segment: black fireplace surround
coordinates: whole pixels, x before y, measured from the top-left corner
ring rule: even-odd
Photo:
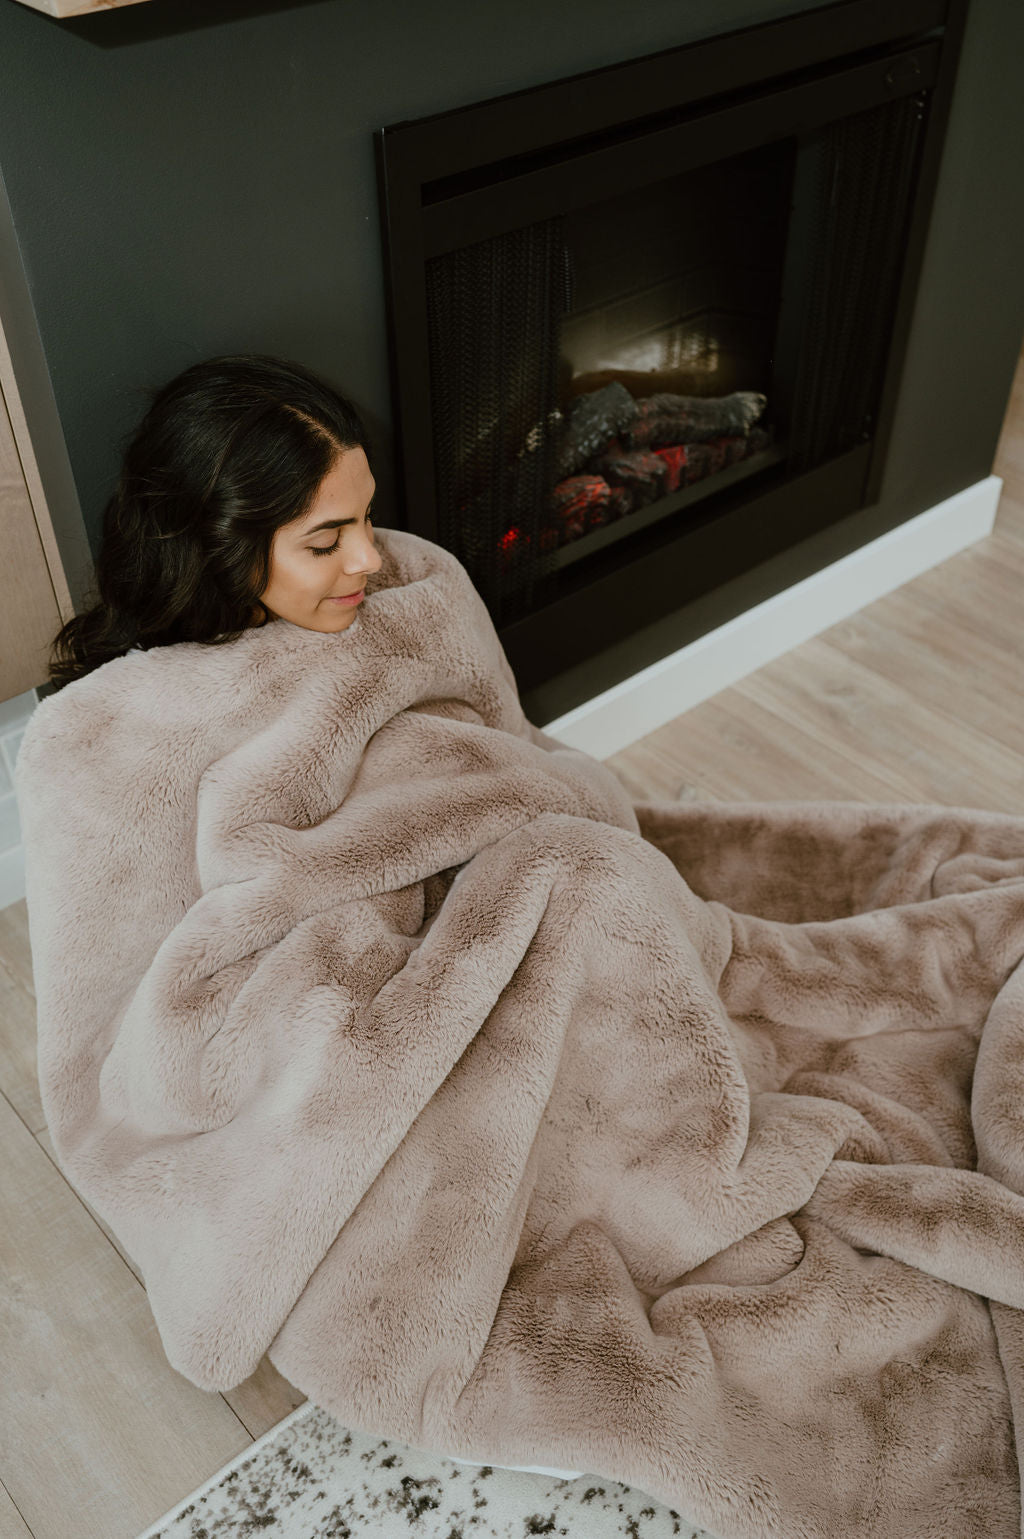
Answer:
[[[525,699],[531,689],[877,500],[969,0],[845,0],[805,13],[381,131],[378,153],[403,525],[456,553],[487,603]]]

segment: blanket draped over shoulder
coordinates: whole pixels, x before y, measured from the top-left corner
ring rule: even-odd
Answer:
[[[39,703],[16,763],[39,1018],[38,1064],[45,1116],[62,1169],[139,1266],[170,1365],[207,1391],[237,1387],[263,1359],[349,1427],[473,1461],[581,1470],[633,1484],[726,1539],[1019,1539],[1024,1363],[1024,816],[914,804],[634,802],[609,769],[530,724],[488,610],[455,556],[410,532],[381,532],[382,567],[349,629],[329,635],[278,619],[227,644],[184,643],[120,657]]]

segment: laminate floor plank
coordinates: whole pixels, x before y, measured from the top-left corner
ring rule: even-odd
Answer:
[[[994,526],[990,535],[979,541],[971,548],[996,552],[1006,549],[1019,554],[1024,546],[1024,474],[1018,474],[1004,464],[1004,476]]]
[[[254,1440],[306,1400],[273,1366],[265,1357],[252,1375],[233,1390],[224,1392],[221,1397]],[[85,1199],[79,1195],[77,1199],[142,1287],[144,1282],[137,1263],[128,1255],[107,1224]],[[49,1131],[45,1129],[36,1135],[36,1140],[59,1173],[60,1169]]]
[[[999,541],[999,550],[1014,550],[1018,552],[1024,552],[1024,494],[1018,505],[1023,513],[1019,524],[1007,525],[999,534],[988,537],[994,542]]]
[[[17,971],[8,961],[6,952],[0,948],[0,1092],[6,1096],[30,1130],[35,1133],[46,1126],[38,1088],[36,1053],[36,1007],[33,995],[27,991]]]
[[[0,956],[9,970],[21,983],[27,992],[34,998],[34,982],[26,901],[23,899],[0,909]]]
[[[965,632],[966,637],[979,636],[1001,646],[1010,658],[1020,658],[1021,598],[1024,593],[1024,547],[1005,537],[997,543],[991,536],[859,611],[862,618],[869,613],[884,620],[889,605],[904,595],[947,612],[955,626]],[[937,645],[943,640],[938,623],[933,634]]]
[[[125,1266],[132,1272],[139,1284],[143,1286],[143,1280],[137,1265],[127,1253],[105,1222],[77,1191],[74,1195],[109,1243],[117,1252]],[[47,1156],[61,1179],[65,1181],[53,1144],[52,1137],[45,1127],[35,1134],[37,1143]]]
[[[1016,649],[1021,631],[1021,595],[1024,591],[1024,547],[1008,536],[989,536],[964,551],[905,585],[915,596],[958,604],[960,620],[974,633],[999,639]],[[877,601],[883,605],[892,594]]]
[[[773,710],[730,689],[695,707],[604,762],[622,779],[636,799],[758,801],[802,798],[892,802],[903,799],[899,783],[851,754],[833,747],[791,722],[784,722]]]
[[[993,738],[943,712],[923,704],[879,674],[848,657],[826,639],[815,638],[733,686],[743,698],[754,701],[839,754],[846,753],[900,790],[899,800],[1014,812],[1024,810],[1024,774],[1020,757]]]
[[[993,465],[993,473],[1001,477],[1003,484],[993,532],[997,535],[1005,532],[1012,536],[1019,536],[1024,526],[1024,435],[1019,443],[1014,439],[1007,440],[1007,444]],[[1024,406],[1020,414],[1024,421]],[[1024,392],[1020,398],[1024,403]]]
[[[0,1539],[34,1539],[32,1532],[21,1516],[9,1493],[4,1486],[0,1483]]]
[[[921,607],[934,616],[930,643],[952,660],[954,685],[966,685],[972,675],[970,660],[975,642],[981,643],[982,654],[1002,653],[1001,676],[1006,676],[1006,668],[1021,667],[1021,638],[1023,631],[1020,597],[1024,594],[1024,573],[1017,577],[1004,547],[987,558],[975,548],[952,558],[959,565],[954,574],[927,573],[879,601],[878,612],[869,617],[883,635],[888,633],[887,615],[901,616],[901,598]],[[832,633],[824,633],[821,640],[833,640]],[[1018,549],[1024,557],[1024,541]],[[959,653],[964,662],[954,662]],[[892,603],[892,610],[880,607]]]
[[[961,618],[961,605],[947,598],[931,600],[911,585],[886,598],[876,614],[860,612],[835,625],[820,639],[907,692],[911,698],[983,733],[1018,755],[1024,755],[1024,715],[1006,711],[1006,702],[1021,685],[1022,663],[998,636],[968,630]]]
[[[232,1390],[223,1392],[222,1396],[254,1440],[282,1420],[308,1399],[276,1370],[265,1356],[254,1372],[243,1384]]]
[[[0,1160],[6,1179],[0,1185],[0,1268],[5,1278],[5,1308],[0,1320],[0,1424],[4,1429],[0,1477],[34,1539],[131,1539],[252,1441],[250,1435],[220,1396],[196,1389],[168,1366],[144,1291],[6,1099],[0,1098]]]

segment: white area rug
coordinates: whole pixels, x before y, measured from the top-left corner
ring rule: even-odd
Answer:
[[[151,1527],[138,1539],[289,1539],[459,1539],[527,1539],[539,1535],[556,1535],[563,1539],[670,1539],[714,1539],[672,1510],[634,1488],[588,1474],[570,1481],[545,1475],[468,1465],[349,1430],[307,1401]]]

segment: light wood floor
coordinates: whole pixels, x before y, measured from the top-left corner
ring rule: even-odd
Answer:
[[[55,1167],[36,1088],[33,986],[24,902],[0,911],[0,1251],[6,1297],[0,1319],[3,1372],[0,1387],[0,1539],[132,1539],[303,1399],[265,1362],[250,1380],[226,1396],[200,1392],[167,1365],[140,1280],[114,1243]],[[1005,482],[994,534],[607,760],[637,799],[839,799],[928,802],[1024,812],[1024,714],[1020,709],[1023,651],[1021,598],[1024,587],[1024,353],[994,468]]]

